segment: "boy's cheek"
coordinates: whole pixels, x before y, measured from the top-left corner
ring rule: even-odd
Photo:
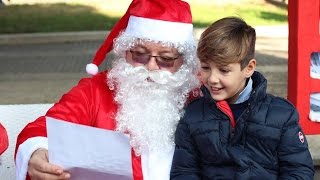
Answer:
[[[198,72],[198,76],[197,74],[198,78],[202,84],[207,83],[208,79],[208,75],[206,73],[200,72],[199,74]]]

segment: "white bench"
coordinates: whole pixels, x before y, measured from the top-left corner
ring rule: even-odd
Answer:
[[[0,105],[0,121],[2,125],[6,128],[8,134],[9,140],[9,146],[7,150],[0,157],[0,179],[5,180],[16,180],[15,171],[14,154],[16,143],[16,139],[21,130],[30,122],[35,120],[38,117],[45,114],[46,112],[53,104],[28,104],[26,105]]]

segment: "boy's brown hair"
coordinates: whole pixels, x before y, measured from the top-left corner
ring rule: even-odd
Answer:
[[[240,18],[236,17],[225,17],[215,22],[206,29],[202,34],[200,38],[197,50],[197,54],[201,62],[205,62],[212,61],[219,65],[223,66],[227,65],[231,63],[235,63],[239,62],[241,65],[241,70],[248,64],[250,60],[254,58],[255,52],[255,46],[256,36],[255,29],[248,25],[245,21]]]

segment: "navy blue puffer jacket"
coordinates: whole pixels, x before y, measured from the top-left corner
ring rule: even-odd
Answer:
[[[202,87],[204,96],[194,101],[187,106],[185,116],[179,123],[176,131],[175,138],[176,147],[171,172],[171,179],[177,180],[218,179],[239,179],[244,180],[248,179],[259,180],[293,179],[312,180],[314,175],[313,162],[309,151],[307,142],[298,122],[299,118],[296,109],[287,100],[267,94],[266,91],[267,83],[265,78],[260,73],[256,72],[252,75],[253,85],[253,89],[248,100],[248,106],[242,115],[237,119],[235,128],[232,127],[230,122],[230,110],[227,112],[218,105],[211,97],[207,89]]]

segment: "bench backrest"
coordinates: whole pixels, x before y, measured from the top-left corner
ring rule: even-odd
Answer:
[[[6,128],[8,134],[9,140],[9,146],[7,150],[0,156],[0,179],[7,180],[16,180],[15,171],[14,154],[16,143],[16,139],[21,130],[30,122],[35,120],[38,117],[45,114],[46,112],[53,104],[28,104],[26,105],[0,105],[0,121],[2,125]]]

